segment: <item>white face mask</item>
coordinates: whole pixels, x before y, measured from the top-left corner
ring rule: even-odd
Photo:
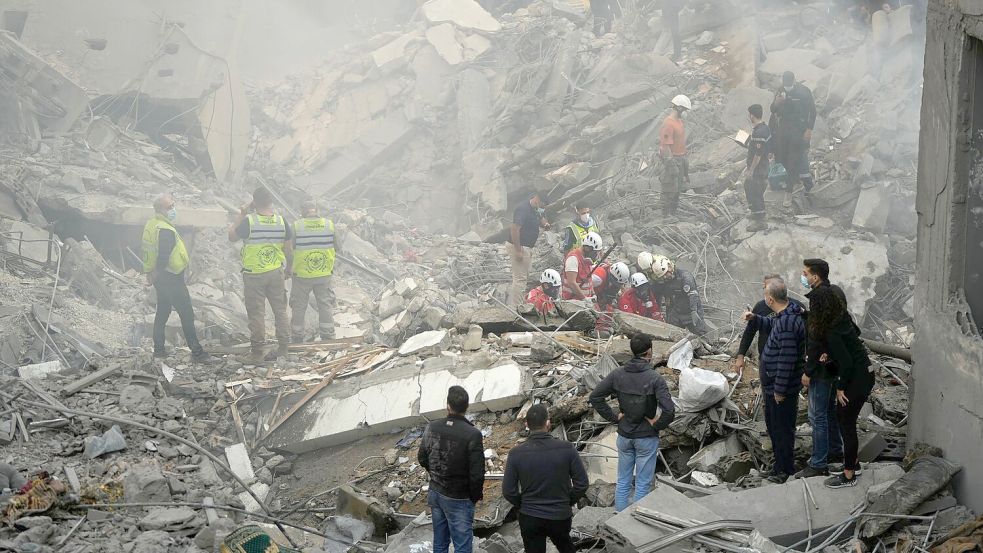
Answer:
[[[786,93],[790,93],[793,88],[793,86],[785,86],[783,87]]]
[[[591,217],[589,213],[587,214],[580,215],[580,220],[583,224],[587,225],[591,221]]]

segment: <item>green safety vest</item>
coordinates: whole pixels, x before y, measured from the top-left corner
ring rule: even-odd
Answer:
[[[325,218],[318,218],[304,218],[294,222],[294,245],[293,272],[296,277],[305,278],[314,278],[328,276],[332,274],[336,256],[334,240],[335,238],[333,222]]]
[[[175,227],[162,215],[157,214],[146,223],[142,237],[143,269],[144,273],[149,273],[155,270],[159,253],[159,234],[161,229],[171,230],[175,236],[175,245],[171,252],[165,269],[172,274],[179,274],[187,268],[189,261],[189,256],[185,245]]]
[[[251,213],[247,219],[249,226],[249,234],[241,251],[242,268],[244,272],[255,274],[261,274],[281,268],[286,260],[283,245],[287,237],[287,231],[283,217],[275,214],[268,216]]]
[[[571,246],[571,249],[582,247],[583,241],[590,232],[600,233],[596,223],[585,229],[581,226],[571,221],[567,228],[571,229],[573,233],[574,242]]]

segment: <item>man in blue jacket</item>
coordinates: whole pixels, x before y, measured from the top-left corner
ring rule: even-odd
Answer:
[[[502,487],[503,496],[519,510],[518,519],[525,553],[545,553],[547,536],[560,553],[574,553],[575,548],[570,536],[572,524],[572,506],[586,493],[589,483],[585,468],[574,445],[567,441],[554,438],[550,435],[550,423],[547,408],[542,404],[536,404],[529,409],[526,416],[526,424],[530,434],[527,440],[510,451],[507,458]]]
[[[638,501],[650,492],[653,483],[659,445],[659,432],[670,424],[674,417],[674,406],[666,381],[653,367],[651,361],[652,337],[640,333],[631,339],[630,346],[634,358],[608,375],[589,396],[590,403],[605,420],[617,424],[618,474],[615,496],[615,510],[620,512],[628,507],[633,481],[635,490],[634,501]],[[606,400],[611,395],[617,396],[620,412],[616,414]]]
[[[778,280],[771,280],[765,285],[764,300],[775,315],[770,318],[755,314],[749,311],[744,313],[744,319],[768,335],[760,365],[760,378],[764,399],[766,425],[772,442],[775,461],[769,480],[779,483],[785,482],[795,472],[794,457],[795,427],[799,392],[802,386],[801,379],[803,372],[806,341],[805,325],[801,306],[789,302],[785,283]]]

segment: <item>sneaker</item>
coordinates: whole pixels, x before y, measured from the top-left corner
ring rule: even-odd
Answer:
[[[168,354],[167,354],[166,350],[154,350],[153,357],[158,359],[162,359],[166,358]]]
[[[202,350],[192,354],[191,359],[192,363],[203,364],[209,364],[214,361],[214,357],[205,351]]]
[[[824,486],[828,488],[835,489],[856,486],[859,475],[855,474],[854,478],[848,479],[842,474],[829,477],[824,482]]]
[[[789,475],[783,473],[779,474],[772,474],[767,477],[767,481],[777,484],[783,484],[789,479]]]
[[[792,478],[797,479],[807,478],[819,476],[826,476],[828,473],[827,469],[818,469],[811,466],[807,466],[803,469],[794,474]]]
[[[260,349],[258,350],[253,350],[247,355],[240,358],[241,362],[248,365],[258,365],[262,364],[265,358],[264,350]]]
[[[843,474],[845,467],[844,463],[831,463],[827,466],[829,475],[838,475]],[[855,469],[855,475],[859,476],[862,472],[862,468]]]

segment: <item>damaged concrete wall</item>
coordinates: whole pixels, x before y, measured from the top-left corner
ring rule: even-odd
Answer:
[[[979,193],[978,145],[971,143],[971,137],[980,132],[978,121],[983,104],[983,91],[979,87],[981,61],[983,57],[983,2],[976,0],[930,2],[924,70],[924,81],[916,209],[918,214],[917,285],[914,298],[917,333],[913,348],[913,382],[908,444],[923,441],[942,448],[948,458],[962,464],[963,470],[954,478],[958,498],[976,511],[983,509],[983,465],[980,461],[980,444],[983,437],[983,342],[977,325],[983,314],[978,308],[975,313],[963,298],[968,288],[980,286],[966,275],[966,268],[981,256],[978,231],[970,209]]]

